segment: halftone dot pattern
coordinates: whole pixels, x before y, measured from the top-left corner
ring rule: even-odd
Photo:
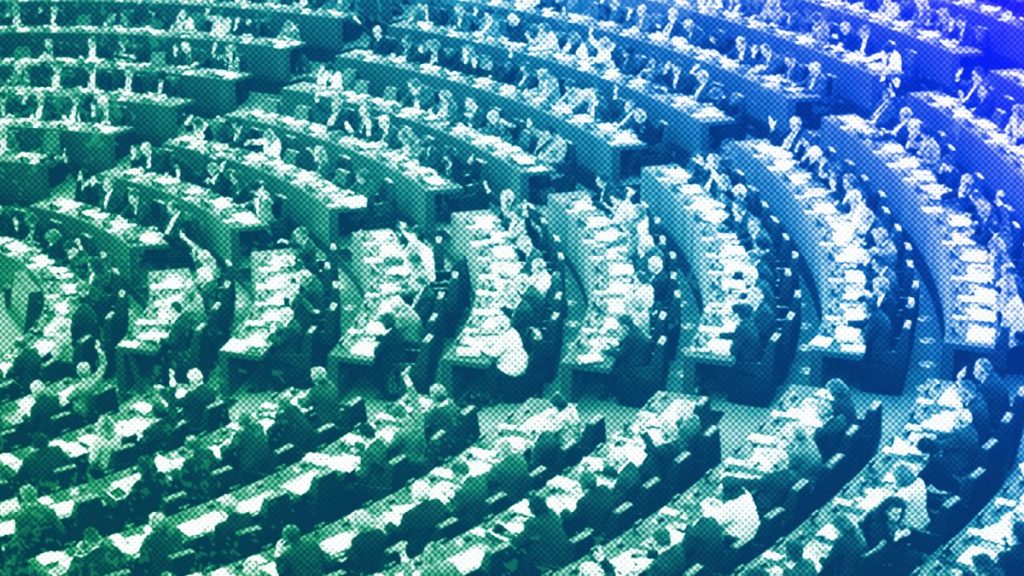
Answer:
[[[534,0],[211,2],[188,0],[15,0],[0,9],[0,373],[0,572],[7,574],[545,574],[580,575],[687,574],[1011,574],[1020,553],[1021,342],[1024,320],[1019,280],[1024,80],[1020,7],[932,1],[840,3],[823,0]]]

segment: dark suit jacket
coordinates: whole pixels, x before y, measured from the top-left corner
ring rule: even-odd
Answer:
[[[568,563],[572,558],[571,547],[561,521],[552,511],[546,511],[527,520],[522,533],[517,537],[518,547],[524,551],[526,560],[541,570],[558,568]]]
[[[306,538],[300,538],[298,542],[287,548],[276,561],[277,573],[281,576],[301,576],[324,573],[325,556],[318,545]]]
[[[184,536],[179,529],[166,520],[156,526],[143,542],[139,553],[140,563],[145,566],[151,571],[159,573],[170,568],[167,564],[168,557],[181,549],[184,542]]]
[[[732,350],[737,362],[755,362],[760,358],[762,353],[763,343],[758,330],[752,319],[746,319],[740,321],[733,336],[733,343]]]
[[[38,352],[34,346],[29,345],[16,356],[10,368],[7,373],[7,378],[14,381],[15,385],[20,389],[27,390],[32,381],[36,380],[39,376],[42,361]]]
[[[612,489],[601,484],[589,489],[579,501],[573,516],[574,524],[584,527],[591,527],[595,529],[603,528],[618,503]]]
[[[55,544],[64,534],[64,529],[56,513],[50,508],[38,503],[31,503],[22,507],[15,517],[16,530],[12,544],[14,550],[20,550],[27,553],[39,552],[42,547]]]
[[[268,441],[265,434],[252,428],[243,428],[233,438],[227,452],[231,456],[231,460],[245,473],[254,474],[260,474],[271,468],[273,464],[273,454],[270,449]]]
[[[505,492],[510,495],[521,494],[529,488],[529,469],[525,458],[520,454],[511,454],[493,466],[488,478],[489,493]]]
[[[60,402],[56,394],[47,390],[38,396],[30,412],[28,420],[37,426],[46,422],[61,411]]]
[[[125,568],[126,562],[126,556],[108,540],[103,540],[99,546],[82,556],[74,558],[67,574],[69,576],[99,576],[111,573]]]

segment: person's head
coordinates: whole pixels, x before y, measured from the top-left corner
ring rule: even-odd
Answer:
[[[989,375],[993,373],[994,369],[992,362],[987,358],[982,357],[976,360],[973,370],[974,379],[979,382],[984,382],[988,379]]]
[[[839,26],[840,32],[844,35],[848,35],[852,31],[852,27],[851,23],[847,20],[841,21]]]
[[[288,543],[293,543],[297,542],[300,537],[300,531],[298,527],[293,524],[289,524],[282,529],[281,539]]]
[[[984,81],[985,75],[985,70],[981,66],[977,66],[971,70],[971,79],[973,84],[980,84]]]
[[[372,27],[371,32],[372,35],[375,40],[381,40],[383,33],[382,27],[378,24]]]
[[[84,530],[82,540],[87,545],[94,545],[100,542],[102,538],[98,530],[94,526],[89,526]]]
[[[893,471],[894,477],[896,481],[896,485],[901,488],[911,485],[917,478],[917,476],[911,468],[905,463],[900,463]]]
[[[493,108],[487,111],[486,118],[488,125],[495,126],[499,124],[500,120],[500,112],[497,108]]]
[[[706,84],[710,79],[710,74],[707,70],[702,68],[697,71],[695,75],[697,79],[700,84]]]
[[[789,126],[791,131],[799,131],[802,127],[802,119],[796,115],[792,115],[789,120]]]
[[[327,379],[327,372],[325,366],[315,366],[310,369],[310,378],[313,383],[316,383],[324,381]]]
[[[898,497],[888,497],[879,506],[880,512],[889,524],[893,526],[900,524],[903,520],[906,508],[906,504],[904,500]]]
[[[204,377],[202,372],[198,367],[193,367],[187,371],[186,378],[189,384],[194,387],[203,384]]]
[[[735,38],[735,46],[737,50],[741,51],[746,48],[746,38],[741,35]]]
[[[520,18],[516,12],[513,11],[508,13],[506,17],[506,21],[510,26],[517,27],[520,23]]]
[[[162,512],[158,511],[154,511],[149,514],[148,519],[148,523],[150,527],[154,527],[164,522],[165,516]]]
[[[647,266],[648,270],[651,274],[656,275],[660,274],[664,269],[664,261],[660,255],[656,254],[647,259]]]
[[[36,503],[38,499],[38,492],[35,486],[31,484],[24,484],[19,488],[18,495],[18,502],[23,505]]]
[[[442,383],[436,382],[429,387],[429,395],[432,401],[436,403],[441,403],[448,399],[448,395],[446,387]]]
[[[45,391],[45,387],[44,383],[40,380],[35,380],[31,382],[29,387],[31,395],[35,397],[41,395]]]
[[[551,403],[556,409],[560,411],[564,409],[568,406],[568,402],[562,394],[561,392],[555,392],[551,398]]]
[[[810,74],[816,76],[821,74],[822,70],[822,66],[820,62],[816,61],[812,61],[812,62],[808,64],[807,69]]]

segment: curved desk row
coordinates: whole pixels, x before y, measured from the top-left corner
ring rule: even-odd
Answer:
[[[288,3],[270,2],[211,3],[201,0],[29,0],[18,3],[24,7],[36,6],[48,9],[53,6],[63,10],[74,10],[76,21],[84,16],[93,22],[105,21],[112,10],[147,10],[166,20],[174,17],[181,9],[194,15],[211,14],[236,18],[260,20],[277,33],[286,21],[291,21],[298,26],[302,42],[326,50],[339,50],[359,36],[363,29],[352,13],[331,8],[311,9]]]
[[[17,56],[17,48],[29,45],[41,47],[45,39],[53,39],[55,57],[93,58],[96,54],[90,54],[87,45],[88,38],[95,38],[112,43],[119,40],[132,39],[154,44],[153,57],[177,43],[188,42],[198,54],[202,52],[208,55],[212,45],[231,45],[237,48],[241,71],[252,74],[255,78],[270,82],[288,82],[291,78],[294,53],[303,45],[299,41],[236,36],[218,37],[208,33],[196,32],[178,32],[146,27],[130,28],[119,26],[76,25],[56,28],[46,27],[0,27],[0,54],[4,57]]]
[[[400,216],[419,227],[421,233],[430,234],[438,222],[438,198],[456,194],[460,191],[459,185],[438,174],[434,169],[423,165],[398,151],[385,148],[381,142],[369,142],[328,129],[322,125],[262,110],[248,110],[229,114],[227,118],[238,121],[247,126],[278,131],[300,149],[320,144],[339,163],[339,167],[354,174],[361,189],[356,192],[363,194],[361,204],[355,199],[359,196],[350,196],[336,203],[351,209],[357,208],[366,209],[367,197],[375,197],[382,188],[393,195],[394,207]],[[311,231],[327,245],[338,238],[338,228],[311,227]],[[292,214],[294,218],[311,218],[308,209],[296,208]]]
[[[315,173],[263,154],[217,142],[199,141],[189,136],[183,136],[164,144],[168,150],[196,173],[204,173],[209,162],[226,162],[240,178],[240,185],[246,186],[262,181],[268,192],[284,198],[284,213],[295,221],[306,225],[315,237],[326,245],[340,237],[345,220],[351,218],[354,213],[365,209],[367,205],[366,197],[339,187]]]
[[[305,82],[290,85],[283,89],[279,106],[279,112],[306,120],[298,112],[298,107],[303,106],[308,110],[321,98],[338,97],[343,106],[355,108],[364,103],[368,105],[372,117],[389,114],[396,130],[407,125],[420,135],[425,135],[444,145],[450,146],[463,158],[477,156],[486,160],[481,173],[494,189],[499,190],[507,188],[514,190],[519,198],[526,198],[530,190],[553,176],[554,169],[548,165],[542,164],[533,156],[515,145],[485,134],[463,124],[450,125],[427,117],[427,113],[404,107],[396,101],[349,91],[336,92],[318,90],[314,84]]]
[[[874,139],[875,131],[861,118],[850,115],[824,118],[821,133],[822,141],[836,148],[840,156],[854,160],[858,170],[869,176],[874,187],[887,192],[891,212],[903,226],[917,248],[937,296],[937,302],[941,311],[945,345],[956,360],[959,355],[990,355],[997,342],[995,274],[993,256],[970,237],[971,220],[968,216],[944,205],[940,199],[950,191],[936,181],[934,173],[920,168],[920,163],[896,142]]]

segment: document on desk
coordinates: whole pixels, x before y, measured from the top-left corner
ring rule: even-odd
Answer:
[[[281,485],[283,489],[295,495],[300,496],[304,495],[310,490],[313,479],[319,474],[319,470],[308,470]]]
[[[188,521],[182,523],[178,525],[179,530],[191,539],[201,535],[214,532],[216,526],[227,519],[228,515],[224,512],[220,510],[214,510]]]

